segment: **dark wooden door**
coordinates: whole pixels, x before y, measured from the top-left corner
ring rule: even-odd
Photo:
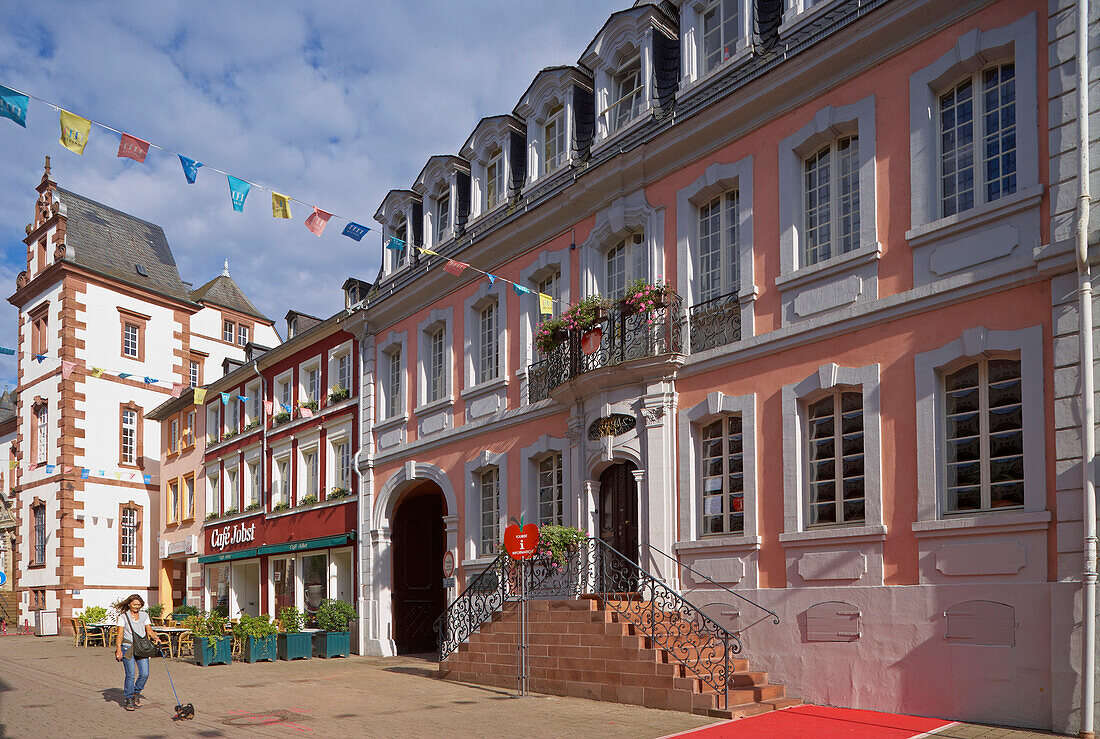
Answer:
[[[605,470],[600,477],[599,535],[602,540],[631,563],[638,562],[638,500],[636,480],[632,474],[636,467],[631,463],[618,463]],[[624,567],[615,555],[611,555],[611,561],[605,560],[604,583],[602,589],[606,591],[630,591],[637,586],[632,567]]]
[[[443,519],[442,497],[438,495],[422,495],[410,499],[401,504],[395,514],[393,528],[393,586],[394,640],[399,653],[415,653],[434,652],[438,646],[433,624],[443,611],[445,600],[442,569],[442,560],[445,547],[445,529]]]

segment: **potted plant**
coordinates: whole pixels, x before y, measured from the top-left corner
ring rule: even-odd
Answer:
[[[327,658],[343,656],[347,657],[350,652],[350,633],[347,623],[357,615],[350,603],[334,599],[326,599],[321,602],[316,615],[318,626],[322,631],[315,634],[313,643],[314,655]]]
[[[179,606],[170,614],[170,618],[177,623],[185,621],[188,617],[199,614],[199,609],[192,605],[184,604]]]
[[[319,406],[317,400],[311,400],[309,401],[300,401],[298,405],[302,408],[306,408],[312,411],[317,411]]]
[[[291,412],[284,410],[273,415],[272,419],[275,426],[282,424],[291,420]]]
[[[244,427],[244,431],[250,431],[259,428],[261,422],[261,418],[255,418]]]
[[[225,510],[223,513],[224,516],[229,516],[237,514],[239,512],[238,507],[234,506]]]
[[[108,612],[106,608],[102,606],[91,606],[84,609],[78,618],[85,623],[101,623],[107,618]]]
[[[221,440],[224,441],[231,439],[238,436],[239,432],[236,430],[229,430],[222,434]]]
[[[590,328],[602,321],[606,317],[609,306],[608,300],[600,295],[592,295],[568,307],[561,315],[567,329],[571,331],[582,331]]]
[[[245,511],[252,511],[260,509],[262,507],[262,503],[259,501],[254,501],[248,505],[245,509]]]
[[[350,496],[351,492],[348,488],[338,487],[333,487],[326,497],[326,500],[331,500],[338,499]]]
[[[632,315],[637,313],[648,312],[666,307],[670,304],[674,293],[672,286],[666,281],[657,280],[654,284],[640,278],[633,281],[628,285],[624,294],[617,302],[617,306],[623,315]]]
[[[318,502],[318,498],[316,494],[312,494],[302,497],[299,501],[299,506],[310,506],[315,504]]]
[[[537,548],[537,553],[559,565],[564,564],[571,554],[576,551],[577,547],[588,538],[585,532],[573,527],[550,525],[539,528],[539,542]]]
[[[273,506],[273,512],[277,512],[284,511],[289,509],[289,503],[284,501],[278,503]]]
[[[215,519],[219,517],[218,513],[214,511],[210,511],[212,512],[207,513],[205,517],[205,520],[209,521],[210,520]]]
[[[350,388],[345,388],[338,384],[331,391],[328,396],[328,403],[331,405],[350,398],[351,393]]]
[[[227,664],[231,661],[232,637],[225,633],[225,618],[216,612],[205,616],[201,613],[189,616],[183,625],[192,632],[194,641],[194,657],[196,665],[205,666]]]
[[[150,618],[155,624],[163,618],[164,610],[164,603],[154,603],[147,606],[146,610]]]
[[[536,329],[534,340],[534,344],[539,353],[547,354],[566,340],[568,336],[568,330],[565,320],[560,317],[554,317],[541,322]]]
[[[292,606],[286,606],[279,611],[279,618],[282,624],[283,632],[278,634],[277,649],[278,658],[284,660],[309,659],[312,655],[312,633],[302,631],[303,619],[302,613]]]
[[[242,613],[237,623],[233,625],[233,635],[240,641],[242,648],[241,653],[245,661],[252,663],[260,661],[275,661],[277,642],[276,636],[277,630],[267,614],[260,616],[252,616]]]

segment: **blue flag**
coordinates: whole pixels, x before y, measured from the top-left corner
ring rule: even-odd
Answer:
[[[250,188],[249,183],[229,175],[227,175],[232,201],[233,209],[238,212],[243,212],[245,200],[249,192]]]
[[[132,376],[130,373],[118,373],[118,377],[121,379],[126,379]]]
[[[144,377],[144,383],[147,384],[154,384],[158,382],[157,379],[148,377]]]
[[[227,405],[231,397],[229,393],[226,393],[222,392],[220,394],[223,405]]]
[[[348,222],[341,234],[360,242],[363,236],[371,229],[354,222]]]
[[[55,469],[55,465],[47,464],[46,467],[46,473],[49,474],[53,474],[53,473]]]
[[[81,471],[81,479],[86,480],[89,478],[90,470],[86,468],[82,468]]]
[[[15,350],[11,348],[0,347],[0,354],[9,355],[15,355]]]
[[[179,156],[186,180],[190,184],[194,184],[196,181],[198,170],[204,164],[180,155]]]
[[[486,273],[486,275],[490,282],[491,287],[492,286],[497,278],[493,275],[488,273]]]
[[[38,354],[40,355],[34,355],[33,359],[39,363],[40,363],[45,359],[45,355]]]
[[[287,412],[290,413],[292,410],[292,406],[288,405],[284,403],[280,402],[281,407]]]
[[[519,284],[513,283],[514,292],[518,295],[528,294],[532,292],[531,290]]]
[[[146,484],[150,484],[152,480],[152,478],[150,474],[143,474],[143,479]]]
[[[387,249],[399,251],[403,249],[405,243],[399,240],[395,237],[391,236],[388,243],[386,247]]]
[[[248,402],[250,398],[245,396],[243,396],[237,395],[238,399],[243,403],[247,403]]]
[[[6,87],[0,85],[0,117],[8,118],[25,128],[27,111],[29,100],[28,96],[20,94]]]

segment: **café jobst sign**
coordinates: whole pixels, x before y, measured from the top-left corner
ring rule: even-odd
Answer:
[[[255,523],[248,524],[240,523],[235,525],[230,525],[219,528],[215,528],[210,531],[210,548],[219,552],[228,546],[255,541]]]

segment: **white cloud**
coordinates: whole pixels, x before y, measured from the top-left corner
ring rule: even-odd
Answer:
[[[573,63],[610,14],[630,2],[563,0],[444,2],[328,2],[324,3],[102,2],[19,2],[0,5],[0,81],[151,141],[373,227],[371,217],[388,189],[408,187],[431,154],[456,152],[481,117],[510,111],[540,67]],[[176,157],[153,150],[144,166],[116,158],[117,136],[94,128],[84,158],[60,148],[55,111],[32,100],[27,130],[0,119],[0,247],[0,280],[14,293],[14,276],[25,266],[24,225],[29,222],[44,155],[51,155],[54,176],[61,186],[163,226],[184,279],[199,285],[219,272],[223,258],[229,257],[234,277],[262,311],[277,320],[291,307],[324,317],[340,307],[340,285],[349,274],[369,280],[376,275],[381,244],[373,232],[358,244],[339,235],[344,223],[333,221],[321,240],[301,226],[308,209],[294,204],[294,223],[270,218],[270,193],[253,189],[243,214],[231,211],[224,176],[201,169],[197,185],[186,185]],[[14,346],[16,313],[7,305],[0,312],[0,345]],[[14,363],[0,357],[0,383],[15,384]]]

